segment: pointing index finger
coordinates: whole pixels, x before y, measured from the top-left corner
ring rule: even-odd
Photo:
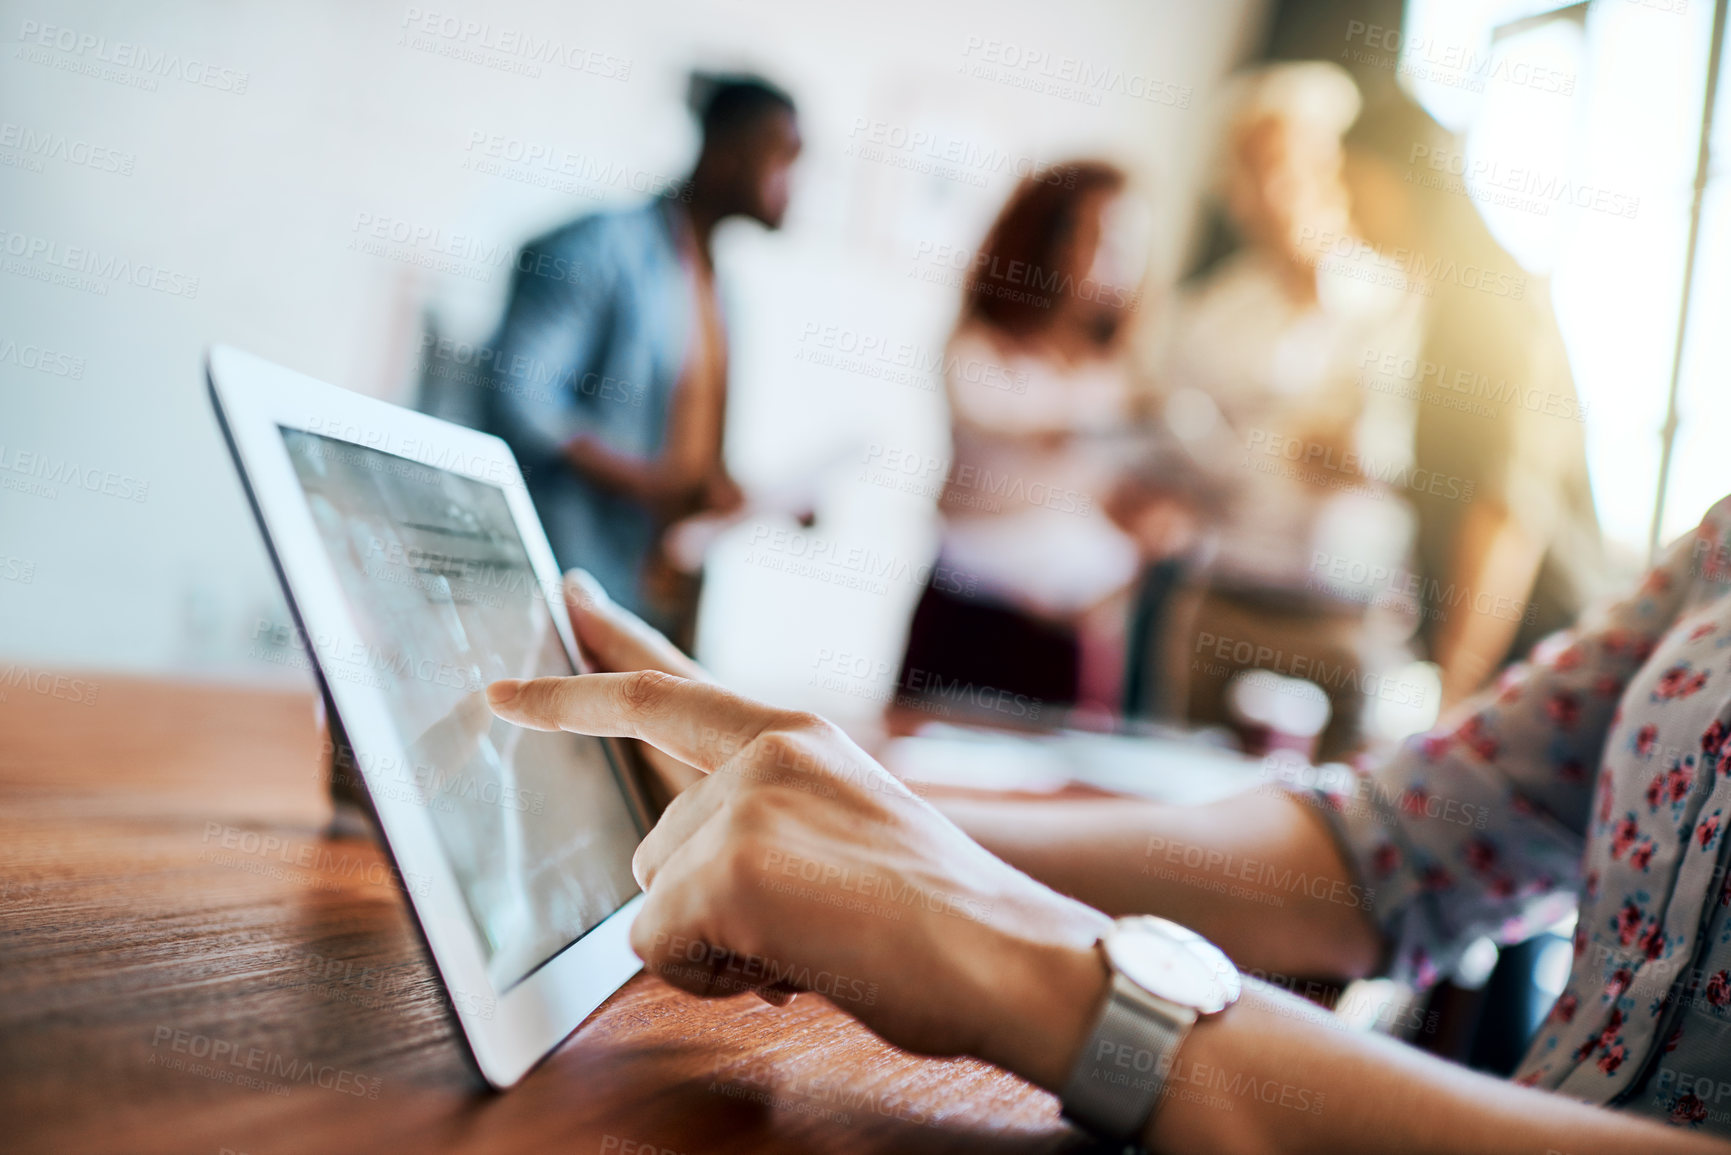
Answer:
[[[494,682],[488,688],[488,702],[498,716],[525,727],[610,737],[636,738],[707,773],[719,768],[765,730],[782,720],[785,713],[713,685],[653,670],[640,670],[627,673],[605,673]]]

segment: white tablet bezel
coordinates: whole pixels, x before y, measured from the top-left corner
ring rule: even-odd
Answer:
[[[374,449],[492,484],[504,492],[539,586],[561,606],[559,570],[512,453],[500,439],[318,381],[231,347],[215,346],[208,354],[207,373],[212,399],[297,623],[306,639],[359,638],[339,578],[319,534],[280,430],[295,429]],[[460,1029],[481,1075],[497,1089],[514,1084],[642,966],[627,941],[641,893],[505,992],[497,991],[487,976],[485,952],[425,804],[404,791],[369,784],[368,795]],[[333,673],[322,643],[305,647],[336,709],[364,781],[367,766],[408,764],[380,686]],[[650,825],[647,806],[611,742],[608,754],[641,834]],[[574,670],[584,670],[566,614],[554,611],[553,620]]]

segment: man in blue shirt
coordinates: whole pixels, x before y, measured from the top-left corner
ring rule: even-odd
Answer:
[[[689,646],[697,593],[697,580],[672,567],[659,549],[663,532],[681,518],[736,509],[742,500],[722,461],[727,353],[711,252],[711,236],[719,222],[738,215],[778,229],[787,208],[789,171],[801,148],[794,106],[788,95],[756,77],[710,80],[698,106],[703,145],[690,176],[673,194],[637,207],[591,214],[526,244],[517,259],[510,302],[495,348],[484,423],[509,443],[527,472],[529,488],[561,567],[580,565],[595,573],[612,595]]]

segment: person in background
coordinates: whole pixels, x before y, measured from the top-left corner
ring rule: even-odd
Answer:
[[[1385,373],[1385,383],[1416,392],[1413,471],[1444,483],[1410,487],[1407,494],[1419,517],[1415,554],[1421,639],[1441,671],[1444,707],[1475,691],[1496,670],[1566,623],[1603,590],[1604,554],[1587,471],[1583,418],[1546,281],[1528,273],[1494,240],[1462,181],[1450,172],[1465,146],[1403,94],[1392,92],[1369,107],[1346,135],[1346,171],[1358,232],[1424,288],[1424,340],[1413,372]],[[1391,363],[1378,357],[1368,371]]]
[[[485,423],[511,446],[525,468],[528,485],[560,565],[585,565],[618,598],[688,647],[694,627],[698,581],[670,563],[661,546],[668,529],[685,518],[735,509],[743,500],[723,461],[728,352],[710,244],[715,230],[726,219],[741,217],[778,229],[789,204],[789,173],[802,145],[790,96],[757,77],[695,78],[692,101],[701,123],[702,147],[688,179],[670,195],[637,207],[592,214],[526,244],[519,255],[507,311],[497,339]]]
[[[1406,657],[1385,638],[1367,598],[1340,595],[1312,580],[1317,557],[1340,557],[1387,570],[1399,565],[1411,534],[1410,519],[1356,463],[1388,458],[1406,430],[1387,436],[1375,403],[1358,386],[1359,361],[1366,346],[1402,347],[1415,339],[1416,302],[1335,265],[1330,250],[1350,234],[1349,204],[1342,178],[1341,136],[1360,109],[1357,88],[1346,72],[1326,62],[1273,65],[1239,78],[1224,132],[1220,190],[1227,214],[1242,237],[1243,245],[1182,296],[1172,314],[1158,362],[1167,420],[1223,494],[1221,514],[1211,529],[1192,629],[1196,644],[1184,649],[1185,715],[1193,721],[1226,722],[1233,681],[1254,667],[1316,679],[1328,695],[1332,718],[1321,738],[1322,754],[1336,757],[1352,746],[1359,732],[1366,673]]]
[[[952,418],[953,456],[940,503],[943,525],[938,574],[967,575],[969,593],[957,593],[943,580],[929,582],[913,618],[900,681],[904,699],[951,680],[1021,694],[1049,704],[1083,703],[1107,712],[1115,709],[1127,588],[1138,570],[1142,548],[1127,529],[1146,509],[1123,514],[1110,503],[1130,445],[1127,428],[1142,415],[1126,354],[1127,323],[1140,297],[1148,243],[1144,204],[1128,191],[1125,173],[1107,163],[1062,164],[1023,182],[1005,205],[972,263],[959,321],[945,352],[946,384]],[[1164,531],[1153,527],[1143,537],[1158,539]]]

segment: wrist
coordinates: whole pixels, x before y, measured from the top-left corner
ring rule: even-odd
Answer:
[[[1064,916],[1045,925],[1038,934],[1008,933],[994,951],[999,959],[991,996],[985,1004],[989,1015],[979,1056],[1055,1094],[1064,1085],[1107,995],[1111,979],[1109,968],[1096,943],[1111,926],[1111,918],[1066,898]]]

